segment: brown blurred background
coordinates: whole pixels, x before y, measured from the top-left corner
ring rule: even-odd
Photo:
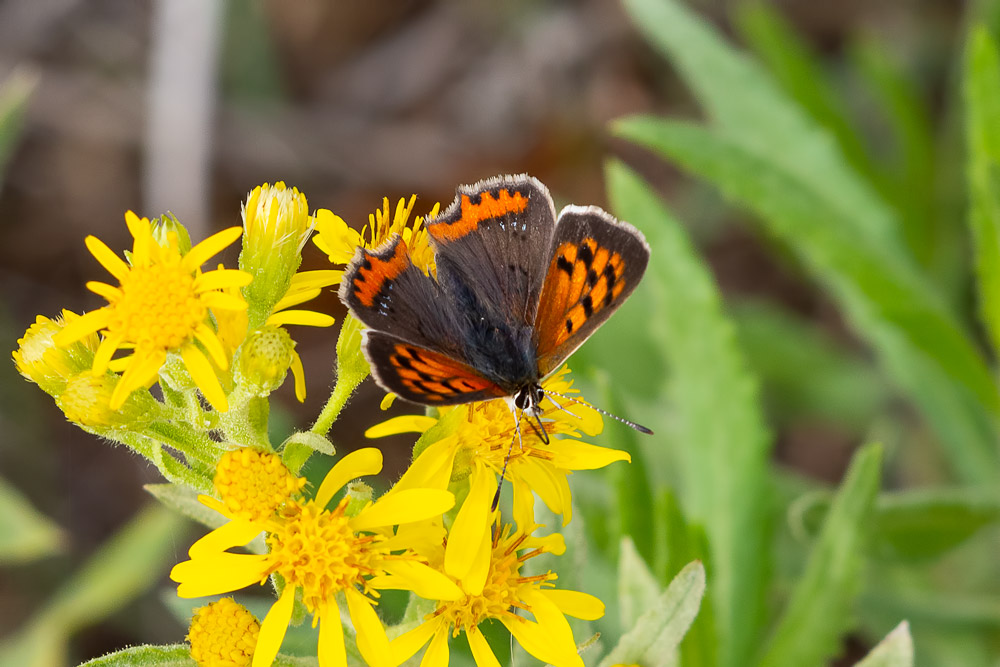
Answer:
[[[604,125],[622,114],[653,111],[690,116],[695,107],[663,61],[644,44],[614,0],[413,1],[321,0],[255,1],[4,0],[0,5],[0,81],[16,69],[38,80],[0,190],[0,330],[9,350],[37,314],[56,315],[60,309],[89,310],[103,303],[83,283],[106,276],[82,243],[92,233],[120,252],[130,241],[122,217],[128,208],[152,218],[170,209],[189,225],[196,241],[214,230],[239,223],[239,203],[253,186],[281,179],[305,192],[311,208],[327,207],[359,226],[382,199],[419,194],[417,212],[451,200],[455,186],[502,172],[530,172],[548,185],[558,201],[605,205],[601,162],[610,153],[624,157],[658,185],[701,244],[727,294],[764,294],[845,336],[828,301],[780,263],[744,227],[732,225],[718,199],[638,151],[609,140]],[[22,381],[10,363],[0,364],[0,473],[69,533],[64,557],[0,571],[0,637],[17,628],[70,571],[149,500],[140,485],[157,479],[154,471],[122,449],[114,450],[68,424],[46,395]],[[946,0],[813,2],[786,0],[776,5],[816,50],[835,63],[849,37],[868,32],[893,50],[932,105],[952,83],[962,3]],[[183,633],[151,595],[76,640],[74,658],[82,660],[131,643],[179,641]],[[817,478],[838,479],[852,443],[837,433],[804,423],[787,425],[779,434],[779,455]],[[300,407],[285,386],[279,394],[288,428],[306,426],[322,404],[329,384],[335,332],[294,330],[307,370],[309,399]],[[360,393],[350,421],[336,425],[335,442],[352,443],[377,419],[380,394],[369,382]],[[728,30],[729,2],[697,2],[698,10]],[[400,442],[386,474],[397,474],[406,464],[405,443]],[[332,293],[319,304],[340,318],[344,311]],[[324,259],[310,247],[305,266],[320,269]]]

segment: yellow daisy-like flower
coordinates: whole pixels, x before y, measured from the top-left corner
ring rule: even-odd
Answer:
[[[226,593],[256,583],[264,583],[273,573],[279,576],[284,588],[262,623],[253,662],[254,667],[269,666],[277,654],[290,620],[297,595],[319,626],[318,656],[321,667],[346,666],[346,653],[337,598],[343,598],[356,631],[358,649],[370,666],[392,665],[388,639],[374,609],[379,588],[403,588],[432,599],[455,599],[462,594],[453,582],[411,555],[399,554],[422,536],[418,529],[396,537],[391,527],[438,517],[455,503],[452,494],[444,490],[412,489],[388,495],[373,503],[368,502],[354,515],[348,513],[349,499],[345,497],[332,509],[326,509],[336,493],[351,479],[380,472],[383,459],[378,449],[366,448],[346,455],[330,470],[312,501],[293,498],[298,486],[274,454],[228,455],[217,470],[216,487],[223,500],[201,497],[202,502],[227,517],[229,522],[197,541],[189,550],[190,559],[175,566],[171,573],[180,597],[196,597]],[[246,545],[261,532],[266,532],[269,551],[266,555],[229,553],[230,548]],[[381,586],[372,578],[388,576],[393,578]]]
[[[260,629],[260,625],[257,620],[247,609],[230,598],[223,598],[217,601],[196,609],[189,628],[187,639],[191,646],[191,656],[200,667],[250,667]]]
[[[347,264],[353,258],[358,247],[375,249],[395,234],[401,236],[406,245],[413,264],[429,275],[435,271],[434,252],[423,220],[436,217],[441,205],[435,204],[427,215],[410,219],[417,195],[412,195],[408,202],[401,198],[392,214],[390,214],[389,198],[384,198],[382,208],[369,215],[369,223],[359,232],[350,227],[342,218],[325,209],[320,209],[316,215],[317,235],[313,241],[328,257],[332,264]]]
[[[228,410],[227,399],[209,357],[218,368],[226,369],[229,362],[222,345],[210,324],[209,310],[238,310],[247,308],[243,300],[221,292],[224,288],[249,284],[251,276],[238,270],[221,270],[202,273],[200,265],[239,238],[242,229],[234,227],[215,234],[183,254],[179,248],[176,234],[168,234],[166,245],[159,245],[154,238],[150,222],[129,211],[124,217],[135,242],[127,264],[96,237],[87,236],[86,244],[91,253],[119,282],[118,287],[99,282],[88,282],[88,288],[108,300],[109,305],[87,313],[65,326],[54,338],[55,345],[66,346],[99,331],[104,336],[93,360],[93,373],[100,376],[107,370],[117,349],[130,349],[133,353],[122,362],[124,372],[111,397],[111,410],[120,407],[131,392],[154,382],[169,353],[179,354],[196,385],[217,411]]]
[[[581,433],[592,437],[603,430],[603,420],[600,414],[586,405],[567,402],[561,408],[547,396],[541,405],[541,416],[550,439],[547,445],[525,419],[521,419],[519,439],[514,415],[505,400],[494,400],[440,409],[440,418],[421,416],[395,417],[366,431],[367,438],[408,432],[424,433],[440,423],[435,432],[441,437],[432,443],[418,443],[413,463],[394,488],[447,488],[452,481],[469,476],[469,491],[452,527],[444,565],[449,575],[464,579],[477,565],[474,559],[484,556],[474,548],[489,534],[493,513],[490,508],[497,486],[497,478],[507,461],[505,477],[513,486],[515,503],[535,492],[554,513],[562,515],[564,526],[571,520],[572,508],[568,477],[574,470],[598,469],[617,461],[631,461],[627,452],[592,445],[578,440]],[[568,368],[564,367],[542,382],[543,389],[565,395],[577,393],[568,377]]]
[[[508,524],[495,526],[481,547],[489,556],[483,568],[464,579],[455,579],[464,594],[459,599],[438,601],[436,608],[421,625],[393,640],[391,646],[396,663],[403,662],[429,642],[421,663],[421,667],[444,667],[449,664],[449,639],[464,631],[478,667],[494,667],[500,664],[479,628],[482,622],[492,619],[499,620],[526,651],[545,663],[560,667],[583,667],[566,615],[586,620],[594,620],[604,615],[604,604],[597,598],[582,592],[555,589],[553,582],[558,576],[551,571],[534,577],[521,574],[521,567],[528,559],[546,552],[560,555],[566,548],[560,534],[532,537],[533,528],[524,531]],[[433,565],[445,558],[439,547],[435,552],[425,554]]]

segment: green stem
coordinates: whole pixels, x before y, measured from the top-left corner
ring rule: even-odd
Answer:
[[[359,385],[370,374],[367,365],[344,364],[340,366],[336,383],[328,399],[316,421],[310,430],[314,433],[325,436],[335,422],[344,406]]]
[[[155,422],[146,427],[147,435],[181,453],[190,460],[197,460],[215,466],[222,451],[219,445],[205,434],[171,423]]]

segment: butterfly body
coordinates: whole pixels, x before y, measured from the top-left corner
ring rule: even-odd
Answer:
[[[407,400],[428,405],[449,405],[503,397],[528,415],[536,415],[543,395],[541,380],[560,366],[627,298],[643,276],[650,251],[641,233],[596,207],[566,206],[557,218],[549,191],[536,179],[524,175],[496,177],[458,188],[456,199],[445,211],[425,223],[435,252],[436,276],[428,275],[411,263],[404,239],[396,235],[374,250],[360,249],[341,279],[340,298],[367,328],[362,345],[377,383]]]

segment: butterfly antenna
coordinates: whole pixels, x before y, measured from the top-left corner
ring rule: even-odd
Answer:
[[[501,493],[502,486],[505,476],[506,471],[511,455],[515,439],[518,441],[523,450],[523,442],[521,442],[520,421],[519,411],[515,411],[515,434],[512,438],[505,457],[497,488],[491,504],[491,512],[495,512],[498,506]]]
[[[637,431],[645,434],[652,435],[653,431],[648,428],[630,420],[620,417],[593,405],[585,401],[566,395],[550,391],[545,389],[545,393],[549,395],[554,395],[572,402],[586,406],[606,416],[616,420],[628,426]]]

